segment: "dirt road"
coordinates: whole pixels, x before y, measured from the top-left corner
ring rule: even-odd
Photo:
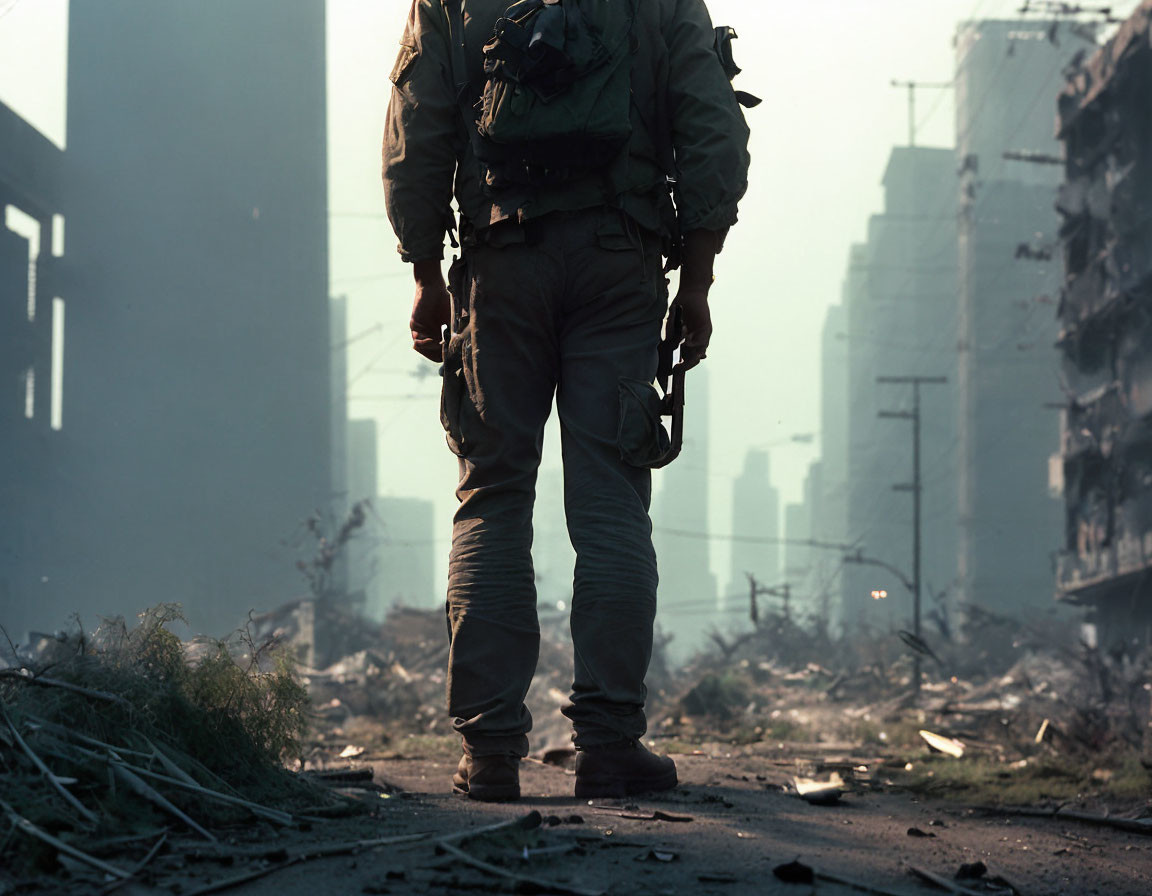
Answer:
[[[1001,878],[1023,896],[1055,894],[1139,896],[1152,892],[1152,836],[1109,829],[1064,819],[989,816],[954,803],[880,789],[848,792],[836,806],[812,806],[778,789],[782,765],[755,751],[714,746],[676,757],[683,785],[670,794],[631,801],[607,800],[596,806],[572,798],[572,775],[565,768],[528,761],[522,767],[523,800],[513,805],[485,805],[451,797],[446,790],[454,762],[450,755],[393,759],[373,763],[377,777],[403,790],[382,798],[377,820],[358,822],[356,837],[387,837],[428,832],[428,839],[337,858],[304,862],[230,891],[241,896],[314,896],[318,894],[395,894],[513,892],[636,894],[834,894],[863,892],[913,895],[945,892],[915,877],[912,866],[946,878],[958,893],[1011,893],[1005,886],[991,889],[990,878]],[[545,818],[537,830],[456,842],[470,857],[493,864],[501,874],[471,866],[458,854],[435,847],[437,837],[519,818],[535,810]],[[787,884],[774,877],[773,868],[797,859],[817,872],[815,884]],[[986,864],[984,880],[953,881],[960,865]],[[858,884],[855,889],[830,877]]]

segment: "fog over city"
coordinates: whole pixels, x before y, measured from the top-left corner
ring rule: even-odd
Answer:
[[[76,512],[55,508],[76,531],[68,556],[26,571],[43,601],[8,583],[0,596],[20,625],[50,628],[61,615],[127,612],[154,599],[170,558],[148,575],[121,565],[172,538],[184,545],[177,590],[195,624],[226,628],[246,600],[259,609],[292,594],[305,519],[318,507],[334,521],[351,502],[373,499],[362,574],[376,616],[398,600],[434,607],[443,591],[456,462],[441,443],[437,369],[407,347],[411,284],[385,217],[379,180],[379,142],[407,0],[313,3],[271,16],[245,60],[226,46],[200,54],[195,29],[158,36],[127,6],[74,2],[71,30],[64,0],[15,0],[0,9],[0,99],[63,152],[94,159],[69,167],[68,184],[104,172],[128,180],[94,185],[86,199],[94,216],[136,180],[139,210],[190,223],[177,238],[140,219],[120,229],[108,218],[100,242],[76,237],[111,275],[101,290],[139,289],[127,307],[146,318],[169,303],[184,314],[210,282],[237,289],[233,304],[260,282],[263,331],[243,314],[183,347],[166,346],[159,317],[119,349],[93,342],[112,359],[99,386],[70,379],[68,358],[44,402],[64,441],[84,422],[124,437],[104,444],[122,470],[84,500],[125,530],[92,540]],[[1049,256],[1058,224],[1051,210],[1058,168],[1004,157],[1007,152],[1056,156],[1055,101],[1063,68],[1092,48],[1094,16],[1021,16],[1016,2],[955,0],[916,10],[894,2],[749,3],[712,0],[713,19],[736,28],[737,87],[765,99],[747,114],[752,129],[750,190],[718,266],[713,298],[714,337],[707,363],[688,376],[688,446],[674,467],[655,476],[653,522],[666,573],[666,625],[686,651],[707,626],[745,611],[749,573],[770,586],[787,584],[800,612],[842,620],[855,600],[881,589],[894,597],[868,620],[895,625],[909,610],[904,587],[881,568],[846,568],[842,555],[863,552],[910,576],[912,501],[889,488],[911,477],[908,424],[873,418],[877,411],[911,412],[911,386],[875,384],[876,377],[946,377],[947,385],[924,385],[924,580],[935,593],[961,595],[968,554],[998,533],[961,531],[963,336],[965,290],[973,289],[954,226],[966,194],[998,181],[1036,186],[1020,203],[1034,209],[990,235],[993,283],[1013,275],[1024,311],[997,323],[987,353],[1004,346],[1034,381],[1022,410],[1008,397],[1002,410],[1034,434],[1014,455],[1044,524],[1024,524],[1034,541],[1030,574],[1009,587],[1025,605],[1051,599],[1047,554],[1060,547],[1059,501],[1047,496],[1048,457],[1059,452],[1058,404],[1054,264],[1015,257],[1019,245]],[[559,432],[548,430],[537,518],[537,572],[541,603],[552,607],[568,598],[571,559],[559,505]],[[275,228],[298,245],[288,266],[242,248],[207,201],[214,191],[222,203],[246,207],[252,228]],[[278,291],[319,278],[334,301],[327,360],[308,339],[308,322]],[[278,97],[258,73],[280,39],[310,40],[291,74],[314,99]],[[335,477],[327,497],[322,475],[258,509],[261,472],[298,463]],[[208,190],[179,177],[220,169],[185,143],[184,126],[213,151],[244,153],[265,184],[238,167]],[[69,317],[55,335],[83,358],[84,274],[66,250]],[[888,309],[853,323],[850,296],[861,264],[873,273],[865,288],[916,313]],[[327,363],[333,371],[332,461],[304,459],[322,449],[317,428],[326,400],[314,375]],[[175,429],[131,434],[145,408],[115,407],[119,376]],[[200,272],[173,294],[138,280],[176,271],[163,250],[179,237],[185,272]],[[147,127],[151,115],[168,130],[152,146],[124,136],[136,159],[106,140],[104,128]],[[214,133],[245,120],[244,81],[255,108],[272,108],[258,138]],[[164,371],[184,354],[214,377],[216,394]],[[227,356],[223,343],[250,339],[278,363]],[[325,166],[327,181],[296,188],[288,165]],[[200,12],[206,30],[226,33],[233,19],[224,3]],[[110,607],[89,606],[75,596],[98,583]],[[244,465],[220,445],[231,437],[253,448]],[[874,494],[851,499],[851,476],[871,481]],[[36,228],[17,208],[6,220],[17,233]],[[771,539],[829,542],[824,548],[770,546]],[[80,495],[93,453],[70,475]],[[125,79],[158,85],[129,99]],[[297,386],[260,387],[292,369]],[[132,45],[131,70],[106,63]],[[303,402],[294,424],[275,422],[296,400]],[[205,201],[194,227],[189,217],[191,196]],[[121,32],[121,18],[138,31],[138,46]],[[104,340],[121,324],[104,313]],[[313,218],[327,212],[327,243]],[[232,530],[249,532],[242,544],[227,544]],[[985,34],[968,23],[1003,22]],[[255,572],[237,558],[261,556]],[[219,520],[221,543],[205,533]],[[207,487],[222,462],[228,475]],[[251,412],[242,426],[227,415]]]
[[[527,0],[512,11],[488,0],[0,0],[0,892],[313,893],[339,878],[350,892],[411,894],[479,889],[579,894],[789,891],[794,882],[889,895],[931,885],[965,893],[1145,893],[1152,861],[1152,185],[1152,0],[1103,5],[1035,0],[707,1],[713,32],[698,0],[662,0],[625,21],[625,6],[608,0]],[[714,328],[706,359],[686,372],[681,454],[654,474],[679,393],[643,382],[657,366],[657,241],[685,256],[678,310],[690,365],[708,306]],[[455,167],[464,223],[451,303],[425,250],[448,207],[437,180]],[[525,369],[560,379],[568,470],[555,411],[547,426],[529,533],[533,443],[548,394]],[[743,114],[750,130],[748,188],[707,287],[714,246],[744,184]],[[567,128],[615,109],[616,142]],[[527,110],[539,117],[503,145],[487,129]],[[445,103],[461,57],[478,72],[489,66]],[[423,7],[429,30],[401,44],[410,10]],[[675,378],[669,336],[656,379]],[[480,119],[457,115],[474,86]],[[656,233],[678,216],[687,237]],[[523,793],[527,815],[501,811]]]

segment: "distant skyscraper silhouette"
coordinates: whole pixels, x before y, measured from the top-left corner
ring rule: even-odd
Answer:
[[[148,0],[103,0],[71,3],[69,28],[67,230],[70,280],[64,397],[69,454],[55,498],[70,508],[49,614],[132,612],[160,601],[180,601],[195,626],[226,632],[252,607],[266,608],[302,591],[290,542],[301,521],[331,499],[324,0]]]

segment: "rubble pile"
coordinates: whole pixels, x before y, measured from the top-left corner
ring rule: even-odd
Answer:
[[[312,815],[339,810],[342,803],[327,790],[287,771],[283,762],[299,752],[306,722],[307,694],[288,664],[278,661],[269,645],[255,643],[247,629],[230,641],[198,643],[195,660],[168,625],[179,619],[178,607],[159,607],[142,615],[140,623],[131,629],[118,619],[105,621],[91,637],[81,632],[40,637],[20,648],[8,643],[0,654],[0,868],[13,875],[68,874],[75,888],[131,879],[160,853],[166,842],[178,836],[214,843],[222,830],[236,824],[285,826],[294,823],[300,810]]]
[[[450,735],[451,723],[444,705],[449,642],[444,611],[394,607],[383,622],[373,622],[334,602],[298,601],[252,619],[253,632],[260,638],[270,638],[288,647],[300,658],[317,720],[309,764],[321,767],[349,746],[357,758],[368,758],[377,753],[394,753],[407,735]],[[533,744],[543,749],[570,742],[570,725],[559,711],[570,691],[573,673],[571,645],[564,614],[541,614],[540,651],[536,674],[527,702],[534,719]]]
[[[808,631],[785,619],[772,616],[757,629],[732,638],[713,635],[714,647],[696,656],[682,671],[678,687],[663,695],[668,709],[653,727],[660,737],[686,739],[719,736],[733,741],[862,746],[880,753],[924,746],[918,732],[927,729],[966,743],[969,749],[1007,761],[1040,754],[1085,757],[1111,751],[1151,755],[1152,655],[1145,649],[1103,652],[1080,641],[1080,625],[1061,617],[1025,623],[974,608],[960,637],[949,639],[940,634],[918,639],[906,632],[885,633],[853,631],[833,640],[823,630]],[[919,694],[912,688],[913,657],[918,653],[923,672]]]
[[[1081,643],[1079,624],[1060,616],[1020,621],[970,607],[963,632],[938,631],[919,640],[909,633],[854,629],[834,637],[822,626],[806,627],[780,615],[767,615],[755,629],[736,635],[712,634],[712,645],[679,670],[667,670],[659,638],[649,678],[650,736],[658,741],[722,739],[738,743],[856,748],[896,755],[925,747],[918,731],[926,729],[967,744],[970,751],[1005,761],[1045,752],[1081,756],[1102,751],[1148,750],[1149,697],[1152,690],[1152,658],[1146,652],[1104,653]],[[317,722],[309,765],[324,768],[336,760],[403,753],[405,738],[451,735],[444,694],[449,643],[443,611],[396,607],[381,624],[330,607],[303,611],[299,603],[252,620],[259,635],[281,639],[305,655],[307,637],[331,646],[316,655],[329,663],[304,670]],[[572,681],[571,648],[564,614],[542,615],[540,660],[528,703],[534,719],[533,748],[541,753],[569,744],[570,725],[560,712]],[[913,658],[918,654],[923,672],[919,694],[913,690]]]

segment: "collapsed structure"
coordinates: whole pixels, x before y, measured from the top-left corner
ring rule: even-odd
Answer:
[[[1059,101],[1059,137],[1064,143],[1066,176],[1057,205],[1064,220],[1061,236],[1066,278],[1060,306],[1062,382],[1067,398],[1059,462],[1053,467],[1064,488],[1066,511],[1064,543],[1057,564],[1057,586],[1060,597],[1089,605],[1104,639],[1112,641],[1135,639],[1148,643],[1152,634],[1152,605],[1148,600],[1152,562],[1152,153],[1152,107],[1147,100],[1152,83],[1152,2],[1146,0],[1105,47],[1071,77]]]

